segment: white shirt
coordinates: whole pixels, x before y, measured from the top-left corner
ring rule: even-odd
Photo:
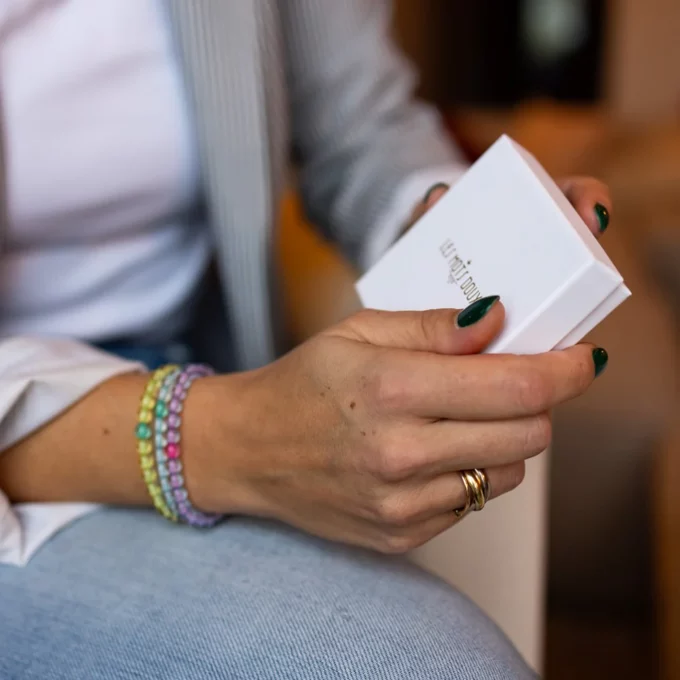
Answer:
[[[188,223],[184,215],[196,199],[198,187],[197,163],[178,69],[175,65],[170,32],[159,0],[13,0],[9,5],[25,16],[12,26],[5,17],[0,57],[6,146],[9,229],[3,249],[0,282],[0,337],[33,334],[78,338],[90,341],[175,333],[183,317],[182,312],[206,267],[210,246],[207,230]]]
[[[184,94],[160,0],[0,0],[0,95],[4,103],[8,170],[9,235],[0,259],[0,452],[42,426],[107,378],[143,367],[102,353],[69,338],[91,341],[119,336],[171,336],[194,289],[210,254],[209,236],[183,215],[195,199],[199,182],[192,131],[186,114]],[[10,504],[0,491],[0,562],[21,565],[56,531],[96,506],[81,504]],[[370,264],[389,246],[417,202],[434,181],[456,181],[462,168],[448,166],[421,173],[397,189],[393,203],[379,221],[367,249],[364,265]]]

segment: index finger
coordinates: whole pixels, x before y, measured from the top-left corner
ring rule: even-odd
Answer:
[[[398,356],[382,377],[384,404],[390,411],[427,419],[494,420],[532,416],[540,414],[585,392],[607,363],[606,351],[585,343],[571,348],[537,355],[483,355],[449,356],[401,351],[389,352]]]

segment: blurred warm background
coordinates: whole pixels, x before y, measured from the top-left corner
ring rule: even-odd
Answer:
[[[553,175],[593,174],[610,183],[615,207],[612,225],[602,241],[633,291],[633,297],[593,333],[593,340],[608,348],[613,359],[605,377],[585,398],[555,414],[555,440],[550,460],[547,578],[547,618],[543,633],[546,678],[680,678],[680,414],[677,390],[677,325],[680,303],[680,0],[397,0],[395,18],[395,36],[421,70],[421,95],[440,107],[451,132],[472,161],[504,131],[534,153]],[[358,305],[351,286],[356,274],[327,246],[319,241],[302,218],[293,191],[284,204],[281,248],[288,313],[293,333],[298,341],[351,312]]]

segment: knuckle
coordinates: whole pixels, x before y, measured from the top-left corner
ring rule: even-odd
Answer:
[[[355,312],[348,320],[352,323],[361,326],[372,323],[375,319],[376,311],[372,309],[366,308]]]
[[[381,553],[389,555],[401,555],[406,553],[416,547],[416,541],[410,536],[403,534],[386,534],[381,537],[378,547],[378,549]]]
[[[373,471],[380,480],[389,483],[397,483],[411,476],[417,467],[417,453],[409,450],[394,434],[383,434],[373,454],[374,460]]]
[[[391,370],[385,368],[376,371],[369,382],[369,397],[377,409],[384,412],[389,412],[398,409],[404,402],[406,394],[406,387],[403,381]]]
[[[593,367],[593,361],[590,351],[584,352],[578,348],[571,352],[559,355],[566,362],[563,372],[563,378],[566,389],[566,393],[571,397],[579,395],[586,391],[594,379],[595,373]]]
[[[379,478],[388,483],[395,483],[403,480],[410,474],[410,467],[404,456],[388,448],[380,450],[379,451],[376,457],[377,463],[377,467],[376,471]]]
[[[357,338],[366,341],[366,331],[375,325],[377,312],[369,308],[364,308],[353,313],[342,321],[338,326],[338,330],[343,330],[350,333],[353,338]]]
[[[392,496],[388,496],[378,502],[375,509],[377,517],[381,523],[390,527],[399,528],[404,527],[409,525],[413,514],[408,506],[404,501]]]
[[[422,311],[419,315],[420,321],[420,326],[422,337],[426,340],[430,340],[437,337],[437,328],[439,324],[441,316],[441,310],[436,310],[435,309]]]
[[[527,430],[526,441],[526,452],[530,455],[536,455],[542,452],[548,448],[552,439],[552,424],[550,416],[546,413],[532,418]]]
[[[543,412],[549,408],[552,392],[552,388],[549,382],[542,372],[536,368],[531,368],[527,367],[519,373],[515,381],[516,397],[519,405],[525,412],[532,413]]]
[[[590,352],[587,353],[589,354],[581,356],[574,370],[575,370],[577,387],[579,394],[585,392],[594,380],[595,375],[592,356]]]
[[[457,343],[456,338],[456,334],[451,331],[456,327],[456,318],[458,314],[458,310],[448,309],[433,309],[421,312],[420,321],[422,335],[428,346],[439,352],[446,353],[454,351]]]

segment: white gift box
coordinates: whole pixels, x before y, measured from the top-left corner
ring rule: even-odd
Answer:
[[[355,285],[364,307],[393,311],[465,307],[480,297],[499,294],[506,309],[505,329],[486,351],[500,353],[537,353],[574,345],[631,294],[617,269],[563,193],[531,154],[504,135],[460,179]]]

